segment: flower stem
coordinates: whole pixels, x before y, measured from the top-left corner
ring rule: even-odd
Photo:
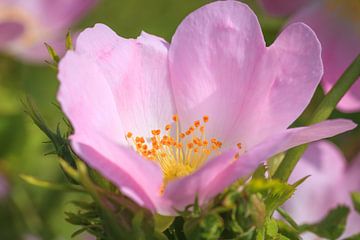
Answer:
[[[360,55],[359,54],[355,60],[352,63],[346,70],[334,86],[323,99],[317,108],[311,118],[307,121],[306,125],[310,125],[326,120],[331,114],[340,100],[355,82],[360,75]],[[275,173],[273,177],[279,179],[283,181],[287,181],[296,165],[307,148],[308,144],[305,144],[292,149],[287,152],[285,157],[279,166]]]

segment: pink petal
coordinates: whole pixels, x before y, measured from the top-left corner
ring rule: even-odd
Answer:
[[[358,156],[350,163],[346,172],[345,183],[344,181],[342,187],[345,186],[348,192],[360,192],[360,154],[358,154]],[[353,208],[352,211],[349,216],[346,229],[344,236],[350,236],[354,234],[359,232],[360,226],[360,216]],[[348,204],[352,206],[350,202],[350,200]]]
[[[254,99],[254,103],[259,102],[256,113],[251,114],[256,117],[251,121],[255,128],[248,134],[247,141],[255,143],[264,138],[287,128],[304,110],[309,103],[322,76],[323,68],[321,58],[321,47],[313,31],[307,26],[300,23],[289,25],[268,49],[267,53],[257,70],[259,82],[256,91],[262,98]],[[247,102],[250,106],[253,104]]]
[[[60,86],[58,94],[58,98],[64,112],[71,122],[75,130],[75,134],[79,133],[91,135],[95,132],[100,133],[115,142],[126,143],[124,136],[125,132],[123,131],[119,115],[117,111],[114,97],[107,81],[100,69],[98,65],[89,59],[75,52],[68,52],[59,65],[59,71],[58,78],[60,81]]]
[[[103,75],[114,97],[118,113],[119,113],[124,131],[130,131],[136,135],[148,136],[152,129],[163,129],[167,123],[171,122],[171,118],[175,111],[170,86],[169,76],[167,62],[168,45],[163,39],[144,33],[137,39],[125,39],[118,36],[110,29],[104,25],[98,24],[93,28],[86,30],[78,37],[76,52],[88,58],[98,66],[99,70]]]
[[[307,4],[311,0],[259,0],[260,4],[264,7],[266,11],[272,15],[279,16],[289,15],[297,11],[302,7]]]
[[[235,125],[243,128],[242,121],[248,117],[241,112],[252,91],[250,89],[256,64],[265,52],[265,44],[257,18],[247,5],[234,1],[215,1],[195,11],[185,18],[176,31],[173,37],[169,52],[169,56],[171,76],[176,103],[181,122],[187,127],[195,120],[207,114],[210,118],[207,128],[211,135],[223,141],[230,139],[226,136],[232,133],[239,137],[240,129],[234,129]]]
[[[338,148],[333,143],[323,141],[310,145],[310,146],[296,167],[290,179],[290,182],[294,182],[308,175],[311,175],[304,183],[299,186],[294,195],[285,205],[284,207],[299,224],[306,223],[313,223],[322,219],[327,213],[331,209],[342,203],[346,193],[339,190],[341,189],[340,183],[345,173],[345,168],[346,160]],[[339,189],[338,192],[334,194],[335,189]]]
[[[322,69],[319,43],[311,29],[302,24],[293,25],[284,31],[272,46],[266,50],[261,30],[255,15],[246,5],[235,1],[219,1],[203,7],[189,15],[179,26],[173,38],[169,53],[171,77],[176,102],[181,121],[187,125],[204,115],[209,115],[210,120],[207,126],[208,135],[219,138],[227,147],[239,142],[244,143],[247,147],[251,147],[273,133],[285,130],[300,114],[309,102],[322,74]]]
[[[72,136],[72,145],[76,153],[92,167],[100,172],[105,177],[118,186],[121,192],[133,200],[140,205],[154,211],[158,208],[163,207],[159,203],[160,191],[162,180],[162,174],[160,168],[152,162],[141,158],[139,154],[134,151],[114,143],[114,142],[94,133],[90,138],[88,135],[79,135],[79,134]]]
[[[245,177],[253,171],[260,163],[277,154],[295,146],[333,136],[352,129],[356,126],[352,121],[339,119],[340,120],[330,120],[306,127],[290,129],[276,135],[269,137],[259,144],[252,148],[247,150],[238,160],[234,161],[234,150],[230,150],[215,158],[209,161],[199,170],[193,174],[175,181],[169,183],[164,195],[164,197],[170,200],[175,209],[183,210],[185,206],[193,203],[196,196],[198,197],[200,204],[206,203],[213,197],[222,191],[232,183],[240,178]]]
[[[8,21],[4,22],[0,22],[0,45],[3,45],[17,38],[22,34],[24,30],[24,26],[21,24],[17,22],[9,21],[11,22]],[[1,49],[3,47],[1,46],[0,46]]]
[[[351,191],[360,191],[360,180],[359,175],[360,161],[355,161],[353,166],[347,169],[345,166],[346,160],[338,148],[330,142],[323,141],[311,145],[296,167],[289,181],[294,182],[307,175],[311,175],[304,183],[299,186],[294,195],[284,206],[284,207],[298,223],[313,223],[320,220],[327,214],[329,210],[341,204],[351,207],[352,203],[350,196]],[[342,237],[348,237],[357,233],[360,228],[360,216],[352,208],[348,218],[345,232]],[[313,237],[305,238],[306,239],[318,239]]]
[[[360,53],[360,33],[359,29],[360,23],[360,18],[352,17],[360,6],[354,7],[353,13],[347,9],[341,7],[346,5],[346,3],[338,3],[331,7],[327,1],[319,2],[315,1],[306,8],[305,8],[290,20],[293,22],[304,22],[310,26],[316,33],[321,43],[323,49],[324,75],[322,83],[326,92],[330,90],[345,70]],[[355,84],[343,98],[337,107],[342,111],[347,112],[355,112],[360,110],[360,77]],[[349,1],[349,9],[351,6],[351,1]]]

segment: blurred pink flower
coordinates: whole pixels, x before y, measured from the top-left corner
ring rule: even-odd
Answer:
[[[298,223],[313,223],[318,221],[325,217],[329,210],[341,204],[349,205],[351,208],[352,204],[350,193],[354,191],[360,191],[360,178],[359,174],[360,166],[360,156],[348,167],[346,161],[340,150],[334,144],[324,141],[322,141],[311,145],[297,165],[289,181],[294,182],[307,175],[311,175],[303,184],[299,186],[293,197],[286,203],[284,207]],[[356,213],[354,209],[352,209],[348,220],[346,230],[343,237],[348,237],[359,232],[360,226],[360,215]],[[304,239],[319,239],[311,235],[306,235]]]
[[[303,22],[310,26],[315,32],[321,43],[323,51],[322,55],[324,66],[324,74],[322,82],[322,86],[327,93],[330,90],[345,70],[360,53],[360,0],[275,0],[261,0],[265,8],[271,13],[275,15],[282,15],[293,14],[289,20],[289,24],[296,22]],[[351,112],[360,111],[360,77],[346,95],[342,99],[338,106],[339,110],[346,112]]]
[[[181,23],[169,44],[161,38],[145,33],[136,39],[125,39],[116,35],[109,27],[99,24],[79,34],[75,51],[69,51],[59,64],[59,77],[61,84],[58,97],[64,111],[74,126],[75,132],[71,139],[74,151],[90,165],[116,184],[122,192],[144,207],[165,215],[177,214],[173,209],[182,210],[188,205],[192,204],[197,196],[200,204],[204,204],[236,180],[249,174],[262,162],[273,155],[300,144],[335,135],[354,128],[355,124],[347,120],[330,120],[308,127],[288,129],[291,124],[303,111],[309,102],[322,76],[322,64],[320,56],[320,44],[311,29],[303,24],[294,24],[285,29],[272,46],[266,47],[257,18],[248,6],[236,1],[219,1],[207,5],[193,12]]]
[[[46,42],[55,48],[62,55],[65,49],[65,36],[70,27],[84,15],[98,0],[0,0],[0,50],[9,54],[14,55],[26,61],[41,62],[49,58],[43,42]]]

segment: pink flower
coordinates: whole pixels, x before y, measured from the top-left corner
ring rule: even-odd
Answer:
[[[42,62],[48,58],[48,54],[43,42],[46,42],[53,46],[61,54],[65,51],[65,37],[66,33],[72,25],[75,22],[87,12],[95,4],[97,0],[11,0],[0,0],[0,50],[28,61],[38,62]]]
[[[308,175],[311,175],[303,184],[299,186],[293,197],[286,203],[284,207],[298,223],[313,223],[321,220],[327,214],[330,209],[334,208],[340,204],[344,204],[351,207],[352,203],[350,193],[354,191],[360,191],[360,179],[359,175],[360,165],[360,155],[350,166],[346,166],[346,160],[338,148],[333,143],[322,141],[311,145],[296,167],[290,179],[290,183]],[[360,216],[352,209],[347,222],[346,230],[343,237],[348,237],[359,232],[360,226]],[[306,235],[304,239],[318,239],[310,235]]]
[[[360,1],[356,0],[294,0],[290,1],[286,0],[261,0],[265,8],[271,13],[277,15],[284,15],[294,13],[289,22],[290,24],[296,22],[303,22],[310,26],[315,32],[321,43],[323,50],[322,54],[324,66],[324,74],[322,82],[323,87],[326,92],[330,90],[345,70],[360,53]],[[360,111],[360,77],[346,95],[342,99],[338,106],[341,111],[348,112]]]
[[[190,14],[179,26],[170,44],[158,37],[145,33],[136,39],[125,39],[116,35],[111,29],[101,24],[86,30],[78,37],[76,50],[68,52],[59,65],[59,77],[61,84],[58,97],[64,111],[72,123],[76,132],[71,137],[72,145],[76,153],[90,165],[116,184],[122,192],[144,207],[165,215],[175,214],[174,209],[183,210],[185,206],[192,204],[197,196],[200,204],[204,204],[234,181],[251,173],[259,164],[275,154],[300,144],[335,135],[354,128],[355,124],[347,120],[330,120],[308,127],[288,129],[290,125],[302,112],[310,100],[322,76],[322,65],[320,55],[320,45],[311,29],[303,24],[292,24],[281,34],[273,45],[267,48],[256,16],[246,5],[235,1],[219,1],[207,5]]]

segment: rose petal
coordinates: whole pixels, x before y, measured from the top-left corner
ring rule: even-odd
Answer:
[[[78,38],[76,51],[90,59],[98,66],[99,70],[105,78],[114,96],[117,110],[120,116],[122,125],[125,131],[130,131],[136,135],[149,136],[151,129],[160,129],[164,128],[166,124],[170,122],[172,116],[175,112],[170,86],[167,58],[168,46],[163,39],[144,33],[137,39],[125,39],[118,36],[108,27],[98,23],[95,27],[84,31]]]
[[[118,186],[122,193],[129,197],[137,203],[153,211],[157,209],[161,211],[161,204],[159,204],[160,190],[162,182],[162,174],[160,168],[152,162],[144,159],[137,153],[132,150],[116,144],[112,141],[107,139],[101,135],[93,134],[90,139],[88,135],[80,135],[78,134],[71,137],[72,145],[76,153],[92,167],[100,172],[105,177]]]
[[[285,130],[300,114],[309,102],[322,75],[322,68],[320,52],[320,45],[314,33],[306,26],[302,24],[294,24],[284,31],[270,48],[266,49],[259,25],[255,15],[246,5],[233,1],[220,1],[205,6],[191,14],[180,24],[173,38],[169,53],[171,77],[176,102],[181,121],[186,125],[206,114],[211,118],[207,126],[207,134],[219,138],[227,147],[240,142],[244,143],[247,147],[251,147],[273,133]]]
[[[327,213],[330,209],[335,208],[338,204],[343,203],[344,198],[347,194],[341,190],[341,191],[334,195],[334,189],[342,189],[339,184],[344,176],[346,160],[335,145],[325,141],[321,141],[310,145],[310,146],[294,170],[290,179],[290,182],[294,182],[308,175],[311,175],[305,182],[298,187],[294,195],[284,206],[285,208],[299,224],[308,223],[314,223],[321,220]],[[300,204],[302,207],[298,208]]]
[[[265,51],[265,44],[257,18],[247,5],[234,1],[218,1],[207,5],[195,11],[185,18],[176,31],[173,37],[169,52],[171,77],[176,103],[181,122],[187,127],[195,120],[205,115],[209,116],[210,120],[207,126],[207,131],[210,135],[218,138],[222,141],[229,140],[228,135],[232,133],[239,137],[241,130],[233,128],[235,126],[247,128],[241,124],[247,115],[242,114],[245,103],[253,93],[253,86],[258,86],[253,81],[253,76],[257,63]]]

